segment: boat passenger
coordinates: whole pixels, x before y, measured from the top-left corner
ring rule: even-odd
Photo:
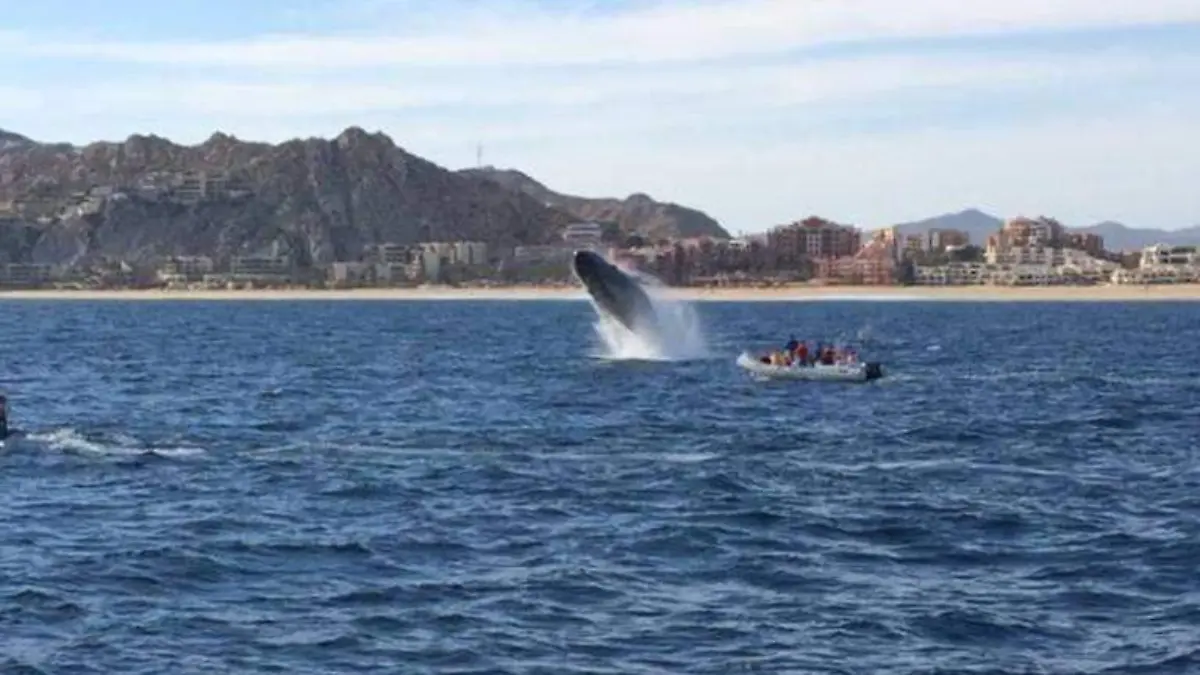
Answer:
[[[798,362],[802,365],[808,365],[808,356],[809,356],[807,344],[804,342],[800,342],[795,351]]]
[[[835,355],[833,347],[825,347],[823,352],[821,356],[821,363],[824,365],[834,365],[835,361]]]
[[[800,344],[793,335],[787,343],[784,348],[785,352],[790,353],[794,353]]]

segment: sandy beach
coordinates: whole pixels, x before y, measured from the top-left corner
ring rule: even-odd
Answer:
[[[801,285],[770,288],[663,288],[658,293],[669,298],[692,301],[723,301],[730,302],[785,301],[886,300],[901,301],[1179,301],[1200,300],[1200,283],[1150,286],[1039,287],[962,286],[956,287],[830,286]],[[15,300],[230,301],[379,300],[386,301],[473,300],[584,300],[587,296],[581,287],[520,287],[466,288],[443,287],[346,289],[342,290],[287,289],[255,290],[42,290],[0,291],[0,300]]]

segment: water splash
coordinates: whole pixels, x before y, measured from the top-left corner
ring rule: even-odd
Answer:
[[[661,291],[666,286],[644,273],[636,273],[643,287],[651,301],[657,317],[654,328],[642,328],[631,330],[597,309],[598,318],[594,326],[601,343],[601,351],[595,356],[609,360],[679,361],[705,358],[709,355],[707,343],[700,321],[692,304],[684,301],[665,298]]]
[[[89,456],[108,456],[112,457],[156,455],[165,458],[184,458],[202,455],[205,451],[201,448],[186,446],[152,446],[124,434],[115,434],[107,435],[82,433],[72,428],[63,428],[45,432],[31,433],[23,438],[26,443],[53,451],[74,455]]]

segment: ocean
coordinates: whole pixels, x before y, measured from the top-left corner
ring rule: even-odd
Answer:
[[[698,330],[682,360],[615,357],[599,336],[590,304],[576,301],[240,302],[0,301],[0,386],[9,394],[11,426],[22,431],[0,453],[0,673],[621,673],[1179,673],[1200,671],[1200,344],[1200,305],[1185,303],[758,302],[696,304]],[[886,379],[868,384],[755,382],[733,364],[741,347],[780,346],[790,338],[853,341],[866,359],[884,362]]]

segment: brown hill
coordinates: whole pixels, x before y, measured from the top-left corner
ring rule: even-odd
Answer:
[[[636,234],[649,239],[668,239],[704,236],[729,240],[730,234],[714,219],[700,211],[672,203],[659,202],[644,194],[636,193],[624,199],[606,198],[588,198],[558,193],[520,171],[485,167],[461,170],[459,174],[488,178],[514,191],[528,194],[542,203],[567,212],[578,220],[615,223],[624,234]]]
[[[83,147],[35,142],[5,131],[0,136],[0,225],[0,260],[75,263],[105,258],[139,262],[175,255],[208,255],[217,258],[289,250],[301,264],[358,259],[366,245],[388,242],[405,244],[429,240],[479,240],[494,245],[536,244],[555,240],[573,217],[524,194],[517,194],[486,178],[450,171],[397,147],[388,136],[352,126],[333,139],[297,139],[277,144],[245,142],[219,132],[197,146],[179,145],[158,136],[133,135],[123,142],[95,142]]]

